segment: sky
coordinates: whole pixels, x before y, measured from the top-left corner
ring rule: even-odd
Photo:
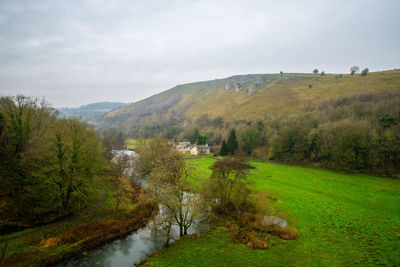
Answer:
[[[361,69],[368,67],[370,71],[388,70],[400,67],[400,0],[318,0],[294,1],[221,0],[125,0],[0,0],[0,95],[4,96],[22,94],[45,99],[56,107],[73,107],[101,101],[134,102],[184,83],[228,77],[233,75],[253,73],[300,72],[311,73],[314,68],[331,73],[348,73],[351,66],[358,65]]]

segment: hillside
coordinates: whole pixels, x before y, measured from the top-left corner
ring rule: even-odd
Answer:
[[[79,116],[83,119],[81,120],[88,122],[93,120],[100,119],[101,116],[109,112],[122,107],[128,105],[127,103],[115,102],[96,102],[98,103],[94,103],[86,105],[81,106],[77,108],[71,108],[63,107],[58,109],[60,113],[59,116],[62,117],[75,116]]]
[[[241,120],[249,120],[264,119],[268,114],[284,115],[304,113],[310,105],[315,105],[325,100],[361,93],[374,93],[400,91],[400,70],[392,70],[370,73],[366,76],[343,74],[345,75],[328,74],[324,75],[288,73],[282,74],[254,74],[233,76],[228,78],[179,85],[166,91],[137,102],[109,112],[98,123],[100,128],[111,126],[122,126],[127,130],[135,123],[154,123],[169,120],[173,120],[181,125],[199,118],[203,115],[208,115],[211,119],[221,116],[225,122]]]

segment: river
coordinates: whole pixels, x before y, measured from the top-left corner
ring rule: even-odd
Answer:
[[[134,266],[144,260],[149,255],[158,250],[162,249],[166,241],[166,236],[162,226],[157,225],[157,218],[163,216],[163,207],[159,205],[159,212],[157,216],[149,222],[147,226],[132,233],[124,238],[116,240],[94,249],[83,253],[81,256],[72,258],[55,265],[59,267],[72,266],[116,266],[121,267],[130,266]],[[209,228],[208,224],[194,222],[192,226],[188,230],[188,234],[201,233],[207,232]],[[179,239],[179,230],[178,226],[174,224],[172,227],[170,243],[171,243]],[[124,155],[128,154],[135,157],[137,153],[127,150],[121,150],[113,155]],[[143,180],[141,184],[147,184]]]

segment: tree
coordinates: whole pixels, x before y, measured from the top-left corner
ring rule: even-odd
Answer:
[[[379,120],[380,124],[384,127],[389,127],[397,123],[396,122],[396,121],[394,117],[386,114],[385,115],[379,118]]]
[[[369,146],[371,145],[369,132],[367,128],[357,125],[344,126],[341,130],[339,137],[337,141],[337,145],[334,150],[334,158],[336,162],[336,167],[346,171],[359,172],[367,167],[369,159]]]
[[[86,123],[80,122],[78,118],[58,119],[55,110],[45,102],[22,96],[0,98],[0,112],[1,116],[0,125],[1,130],[0,137],[0,201],[7,198],[7,206],[0,212],[7,216],[7,222],[3,222],[2,226],[8,227],[8,223],[17,227],[25,227],[32,224],[49,222],[59,217],[73,213],[85,206],[88,198],[87,183],[93,176],[101,172],[106,164],[102,142],[93,130],[88,128]]]
[[[124,176],[122,176],[115,179],[115,185],[117,189],[114,195],[116,199],[116,210],[118,211],[121,203],[129,203],[132,201],[134,192],[133,188],[131,184],[131,180]]]
[[[97,171],[101,169],[100,165],[104,164],[104,158],[99,156],[98,154],[104,155],[101,142],[97,138],[96,133],[92,130],[88,131],[86,124],[81,122],[75,116],[67,119],[63,119],[58,122],[57,130],[54,135],[54,145],[56,148],[55,152],[58,164],[57,168],[53,170],[52,180],[58,185],[63,212],[68,213],[83,206],[86,198],[86,189],[89,181]]]
[[[125,147],[125,135],[120,131],[116,134],[115,138],[114,149],[124,149]]]
[[[274,149],[273,153],[275,158],[282,161],[292,162],[301,161],[306,158],[307,144],[307,138],[309,131],[310,126],[303,124],[297,123],[293,123],[283,128],[279,135],[279,136],[274,145]]]
[[[158,213],[157,215],[150,219],[148,225],[151,231],[150,240],[152,240],[154,244],[159,244],[165,247],[169,246],[171,240],[176,239],[176,234],[173,228],[175,221],[173,214],[167,209],[163,209],[163,211]]]
[[[324,76],[325,75],[325,71],[321,71],[321,76]]]
[[[243,149],[245,150],[248,155],[252,155],[251,154],[253,150],[256,146],[257,138],[257,131],[252,127],[247,127],[247,128],[243,130],[240,134],[240,139],[243,145]]]
[[[234,129],[232,129],[230,133],[230,135],[227,142],[227,152],[228,152],[232,155],[236,154],[235,153],[238,149],[238,143],[236,137],[236,130]]]
[[[362,76],[366,76],[369,72],[369,70],[370,69],[366,68],[362,70],[361,73]]]
[[[133,155],[129,155],[125,153],[118,153],[114,154],[114,158],[112,160],[117,166],[118,170],[118,174],[119,176],[123,176],[129,178],[129,179],[134,177],[134,173],[133,170],[135,166],[136,157]]]
[[[136,144],[136,151],[139,155],[140,159],[136,164],[138,172],[146,174],[151,172],[155,165],[156,160],[163,154],[168,152],[170,148],[166,139],[159,137],[158,138],[147,140],[139,139]]]
[[[318,74],[319,70],[318,69],[314,69],[313,72],[314,74]]]
[[[198,135],[197,140],[197,144],[200,145],[205,145],[207,142],[207,135],[199,134]]]
[[[223,125],[223,117],[221,116],[219,116],[215,118],[211,121],[212,126],[216,128],[221,128]]]
[[[221,156],[225,156],[229,153],[226,142],[225,141],[224,139],[221,146],[220,154]]]
[[[179,232],[180,236],[186,235],[190,226],[192,225],[194,221],[202,212],[202,203],[200,198],[194,191],[194,187],[189,183],[189,179],[191,172],[182,154],[171,147],[166,153],[161,154],[156,160],[155,165],[149,176],[150,185],[155,188],[154,193],[162,207],[166,208],[173,218],[175,222],[179,227]]]
[[[214,211],[220,213],[229,214],[233,205],[236,211],[239,209],[242,202],[237,197],[235,203],[233,202],[235,194],[239,194],[243,188],[247,186],[246,176],[248,171],[251,167],[244,159],[228,157],[218,161],[211,167],[212,171],[210,178],[206,183],[204,193],[206,198],[210,203]]]
[[[185,130],[183,135],[184,139],[192,143],[193,145],[196,142],[199,134],[199,130],[196,126],[196,128],[190,128]]]
[[[350,68],[350,74],[353,75],[356,73],[358,73],[359,69],[359,67],[358,66],[354,66]]]
[[[17,96],[12,98],[8,97],[0,98],[0,112],[2,115],[2,132],[0,138],[1,147],[0,164],[0,201],[4,196],[7,200],[6,208],[2,212],[13,225],[23,221],[23,224],[30,224],[38,214],[51,211],[56,211],[58,207],[53,201],[56,197],[54,191],[54,183],[50,182],[45,174],[45,170],[54,166],[52,159],[48,156],[51,142],[51,138],[48,130],[55,119],[56,112],[45,102],[23,96]]]

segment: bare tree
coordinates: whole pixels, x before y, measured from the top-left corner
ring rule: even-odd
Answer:
[[[359,67],[358,66],[354,66],[350,68],[350,74],[352,75],[359,72]]]
[[[149,176],[150,185],[154,188],[155,195],[158,201],[168,211],[164,214],[170,214],[174,220],[174,222],[179,228],[180,237],[188,233],[188,229],[202,212],[202,202],[199,196],[194,193],[194,189],[189,182],[191,171],[187,165],[183,155],[174,149],[172,148],[165,153],[161,155],[156,161],[152,171]]]

